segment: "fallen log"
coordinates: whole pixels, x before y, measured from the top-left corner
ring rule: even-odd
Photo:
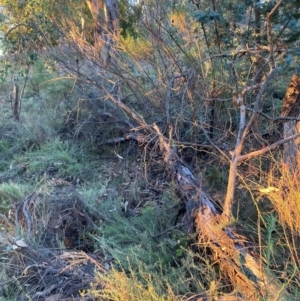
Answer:
[[[255,252],[246,237],[238,235],[231,224],[232,208],[234,201],[234,192],[236,180],[237,167],[242,158],[246,159],[255,154],[242,155],[243,146],[246,138],[259,112],[259,105],[264,91],[276,72],[277,68],[272,68],[265,81],[260,84],[260,89],[256,97],[253,114],[246,124],[246,107],[243,103],[240,107],[240,123],[236,145],[231,158],[212,142],[207,134],[207,139],[230,163],[230,168],[228,186],[222,214],[218,212],[214,203],[202,189],[201,180],[196,178],[188,167],[178,156],[174,141],[174,128],[171,118],[167,118],[167,126],[168,138],[163,135],[157,124],[149,125],[144,117],[126,105],[120,96],[110,92],[104,84],[91,81],[94,86],[98,88],[106,95],[106,99],[123,111],[135,123],[136,127],[121,139],[111,139],[109,143],[116,143],[132,139],[137,141],[141,145],[153,143],[158,147],[171,176],[176,180],[177,189],[186,207],[186,213],[185,224],[187,232],[197,231],[199,244],[205,244],[214,253],[214,260],[218,262],[220,271],[229,280],[232,287],[232,293],[227,298],[231,300],[232,294],[236,300],[247,300],[252,301],[262,299],[284,301],[290,298],[283,285],[269,270],[264,264],[259,252]],[[224,295],[218,298],[214,296],[214,300],[224,300]],[[244,89],[243,95],[255,87]],[[261,154],[271,149],[267,149],[259,152]],[[167,114],[170,107],[166,106]]]
[[[167,138],[163,136],[158,126],[155,124],[151,127],[157,134],[157,141],[166,166],[176,182],[177,189],[186,205],[186,209],[185,224],[187,232],[191,233],[194,229],[199,233],[198,244],[204,244],[212,250],[215,259],[219,264],[221,272],[229,279],[234,291],[227,297],[232,298],[233,293],[235,300],[244,300],[255,301],[261,298],[266,298],[272,300],[284,301],[289,299],[289,295],[284,288],[282,283],[266,268],[261,257],[253,248],[253,244],[247,240],[247,238],[236,233],[234,227],[228,223],[228,217],[218,212],[214,203],[202,189],[201,181],[195,177],[190,170],[179,157],[176,150]],[[148,139],[140,133],[139,135],[130,135],[130,138],[137,139],[141,145]],[[224,295],[219,298],[213,300],[224,300]]]

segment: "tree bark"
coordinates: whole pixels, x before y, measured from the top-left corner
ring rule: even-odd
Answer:
[[[86,0],[87,5],[91,13],[94,23],[94,42],[97,47],[101,50],[101,54],[107,66],[110,64],[112,59],[112,54],[114,51],[115,40],[119,33],[119,19],[118,0]]]
[[[19,88],[18,84],[14,83],[13,87],[12,100],[12,109],[14,120],[19,121],[20,105]]]
[[[300,115],[300,75],[293,75],[292,77],[284,98],[282,107],[281,116],[286,117],[294,117],[298,118]],[[300,141],[299,137],[289,141],[288,143],[284,144],[283,157],[284,155],[284,162],[292,167],[296,162],[297,152],[299,151]],[[290,136],[295,135],[300,133],[300,122],[291,120],[292,121],[287,121],[283,123],[283,137],[286,138]]]

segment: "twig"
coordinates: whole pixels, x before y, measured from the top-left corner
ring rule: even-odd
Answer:
[[[14,228],[13,224],[11,223],[5,215],[0,213],[0,223],[7,225],[9,228]]]
[[[283,1],[284,0],[279,0],[278,2],[268,14],[267,12],[267,19],[266,17],[267,25],[267,33],[268,43],[270,54],[271,67],[272,69],[275,68],[274,52],[273,47],[273,43],[271,33],[271,17],[275,12],[281,4]]]
[[[35,193],[32,193],[31,195],[24,200],[22,208],[23,212],[24,215],[26,220],[27,226],[27,238],[29,239],[31,235],[32,226],[31,219],[30,215],[27,210],[28,203],[31,199]]]
[[[173,75],[168,85],[167,89],[167,93],[166,97],[165,106],[167,122],[168,126],[171,124],[170,109],[170,101],[172,97],[172,95],[171,91],[173,87],[175,79],[187,76],[183,74],[179,74],[181,75]]]
[[[286,121],[300,121],[300,118],[294,117],[282,116],[276,117],[274,118],[265,113],[261,111],[257,111],[256,113],[260,115],[274,123]],[[254,110],[250,108],[247,107],[246,110],[254,113]]]
[[[23,86],[19,96],[19,117],[20,117],[22,106],[22,102],[25,89],[27,84],[28,78],[29,73],[30,63],[27,63],[25,69],[25,74],[26,74]]]
[[[19,213],[22,208],[22,211],[26,220],[27,226],[27,238],[30,238],[31,234],[31,231],[32,227],[31,218],[27,210],[27,207],[28,203],[32,198],[35,194],[35,192],[34,192],[24,200],[19,203],[16,209],[15,216],[15,222],[18,229],[19,225]]]
[[[20,23],[10,28],[5,34],[5,38],[7,38],[7,37],[11,32],[20,27],[23,26],[29,29],[32,27],[30,27],[25,23]]]
[[[250,153],[243,155],[239,156],[238,161],[239,162],[247,160],[264,154],[274,149],[279,146],[299,137],[300,137],[300,133],[296,133],[298,134],[293,135],[281,140],[274,143],[260,150],[254,151]]]

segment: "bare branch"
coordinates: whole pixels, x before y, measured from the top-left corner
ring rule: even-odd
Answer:
[[[296,134],[281,140],[274,143],[260,150],[254,151],[250,153],[240,156],[238,159],[239,162],[247,160],[264,154],[274,149],[279,146],[284,144],[290,141],[299,137],[300,137],[300,133],[299,133],[297,134]]]
[[[268,43],[270,54],[271,67],[274,68],[275,68],[275,63],[273,47],[273,43],[271,33],[271,17],[275,12],[281,4],[283,1],[284,0],[279,0],[278,2],[268,14],[267,12],[267,19],[266,17],[267,27],[267,33]]]
[[[245,126],[245,118],[246,114],[245,105],[240,106],[240,122],[238,135],[235,149],[232,155],[232,159],[230,163],[229,175],[228,180],[226,198],[225,196],[223,215],[226,219],[230,220],[232,215],[232,208],[234,197],[235,186],[236,180],[236,176],[238,163],[238,159],[241,153],[244,143],[245,136],[244,134],[246,130],[244,130]]]
[[[27,29],[31,29],[31,27],[30,27],[25,23],[20,23],[12,27],[5,33],[5,37],[8,37],[6,36],[10,35],[10,33],[22,26],[26,27]]]
[[[235,149],[233,153],[231,163],[230,161],[230,166],[228,180],[227,191],[224,203],[224,209],[223,214],[226,219],[230,220],[232,216],[232,209],[234,198],[236,178],[238,164],[239,160],[244,144],[247,135],[258,113],[259,104],[263,93],[268,84],[275,74],[277,70],[277,68],[272,69],[267,78],[261,85],[255,101],[253,113],[245,128],[245,124],[246,108],[244,104],[240,108],[240,122],[238,135]]]
[[[275,117],[274,118],[265,113],[261,111],[257,111],[256,113],[262,116],[268,120],[274,123],[282,122],[287,121],[300,121],[300,118],[294,117],[283,116]],[[246,110],[254,113],[254,110],[250,108],[246,108]]]

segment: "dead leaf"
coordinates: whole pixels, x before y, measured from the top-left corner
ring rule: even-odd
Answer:
[[[26,243],[22,240],[18,240],[15,242],[18,247],[24,247],[22,248],[28,247]]]

